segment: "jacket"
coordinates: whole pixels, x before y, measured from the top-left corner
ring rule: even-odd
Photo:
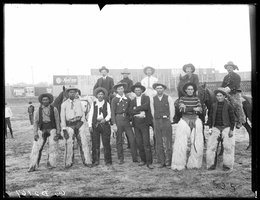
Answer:
[[[236,91],[241,91],[240,88],[241,79],[239,75],[238,74],[234,72],[231,72],[225,76],[223,80],[221,88],[222,87],[229,87],[231,91],[230,94],[234,94],[238,92]]]
[[[93,89],[93,92],[96,88],[100,87],[104,87],[108,92],[108,96],[109,95],[113,92],[112,91],[114,85],[114,81],[113,78],[112,78],[108,76],[106,78],[106,84],[103,84],[103,77],[99,78],[96,83]]]

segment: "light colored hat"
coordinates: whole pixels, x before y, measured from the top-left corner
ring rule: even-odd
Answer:
[[[190,64],[185,64],[183,67],[183,71],[186,72],[186,68],[189,67],[191,67],[192,71],[192,74],[195,70],[195,68],[193,64],[189,63]]]
[[[161,86],[165,89],[167,89],[167,86],[161,83],[154,83],[152,87],[154,88],[152,89],[156,89],[157,86]]]
[[[153,67],[149,66],[148,66],[143,69],[143,70],[146,75],[147,73],[146,74],[147,69],[151,69],[152,70],[152,74],[154,74],[155,70]]]
[[[67,89],[66,87],[66,92],[69,92],[71,90],[76,90],[77,93],[79,90],[79,89],[74,86],[72,86],[70,85]]]
[[[120,73],[123,74],[130,74],[130,73],[127,68],[124,68],[122,72]]]
[[[235,71],[236,69],[238,70],[240,69],[236,66],[238,65],[236,65],[231,61],[228,62],[228,63],[224,65],[225,70],[227,67],[228,66],[232,66]]]

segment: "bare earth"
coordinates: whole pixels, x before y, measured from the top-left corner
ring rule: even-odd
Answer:
[[[98,167],[92,168],[88,168],[83,166],[79,153],[79,149],[75,149],[75,154],[74,165],[66,171],[63,167],[64,141],[60,140],[58,167],[52,170],[48,170],[46,166],[47,154],[46,156],[47,144],[45,146],[39,168],[36,172],[28,173],[29,160],[33,139],[33,134],[32,127],[29,123],[27,112],[27,104],[23,103],[10,105],[13,112],[14,116],[11,122],[14,132],[15,139],[10,139],[10,134],[5,142],[6,180],[6,193],[10,196],[18,197],[19,195],[28,196],[52,196],[57,195],[67,197],[100,196],[113,197],[255,197],[251,189],[251,151],[245,150],[248,144],[248,135],[245,129],[235,130],[236,144],[234,171],[230,172],[223,172],[221,166],[222,157],[219,157],[219,164],[216,170],[212,171],[207,171],[205,167],[205,156],[202,169],[198,170],[185,170],[178,172],[165,168],[161,169],[157,168],[150,170],[146,167],[141,167],[131,161],[130,150],[125,147],[125,164],[121,165],[118,164],[114,138],[112,138],[112,154],[113,166],[109,168],[104,165],[103,154],[101,152],[101,163]],[[156,159],[154,159],[154,165],[156,166]],[[173,130],[177,127],[174,125]]]

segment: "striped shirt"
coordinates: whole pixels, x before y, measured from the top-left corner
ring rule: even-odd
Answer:
[[[179,101],[179,107],[182,103],[183,104],[187,107],[185,109],[181,108],[180,107],[180,112],[182,112],[184,114],[193,115],[197,113],[193,110],[193,108],[200,107],[201,107],[201,105],[200,101],[198,97],[194,97],[184,96],[185,97],[181,97]]]
[[[218,102],[217,105],[216,115],[215,122],[215,126],[223,126],[224,124],[223,125],[222,112],[224,104],[224,102]]]

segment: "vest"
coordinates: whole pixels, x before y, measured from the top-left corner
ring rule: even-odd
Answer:
[[[94,127],[96,125],[97,121],[98,107],[96,105],[96,100],[94,103],[94,111],[92,121],[92,126]],[[104,119],[106,117],[108,113],[107,112],[107,102],[108,101],[104,100],[104,103],[102,107],[101,111],[103,114]]]
[[[52,129],[56,129],[56,123],[54,113],[54,108],[51,104],[50,107],[50,119],[51,127]],[[39,122],[38,124],[41,131],[42,129],[43,120],[42,113],[42,107],[39,107]]]
[[[162,116],[166,116],[169,117],[170,115],[170,111],[168,99],[168,95],[166,95],[164,94],[161,100],[161,102],[159,99],[157,95],[153,97],[154,101],[154,118],[156,119],[160,119],[164,117]]]

